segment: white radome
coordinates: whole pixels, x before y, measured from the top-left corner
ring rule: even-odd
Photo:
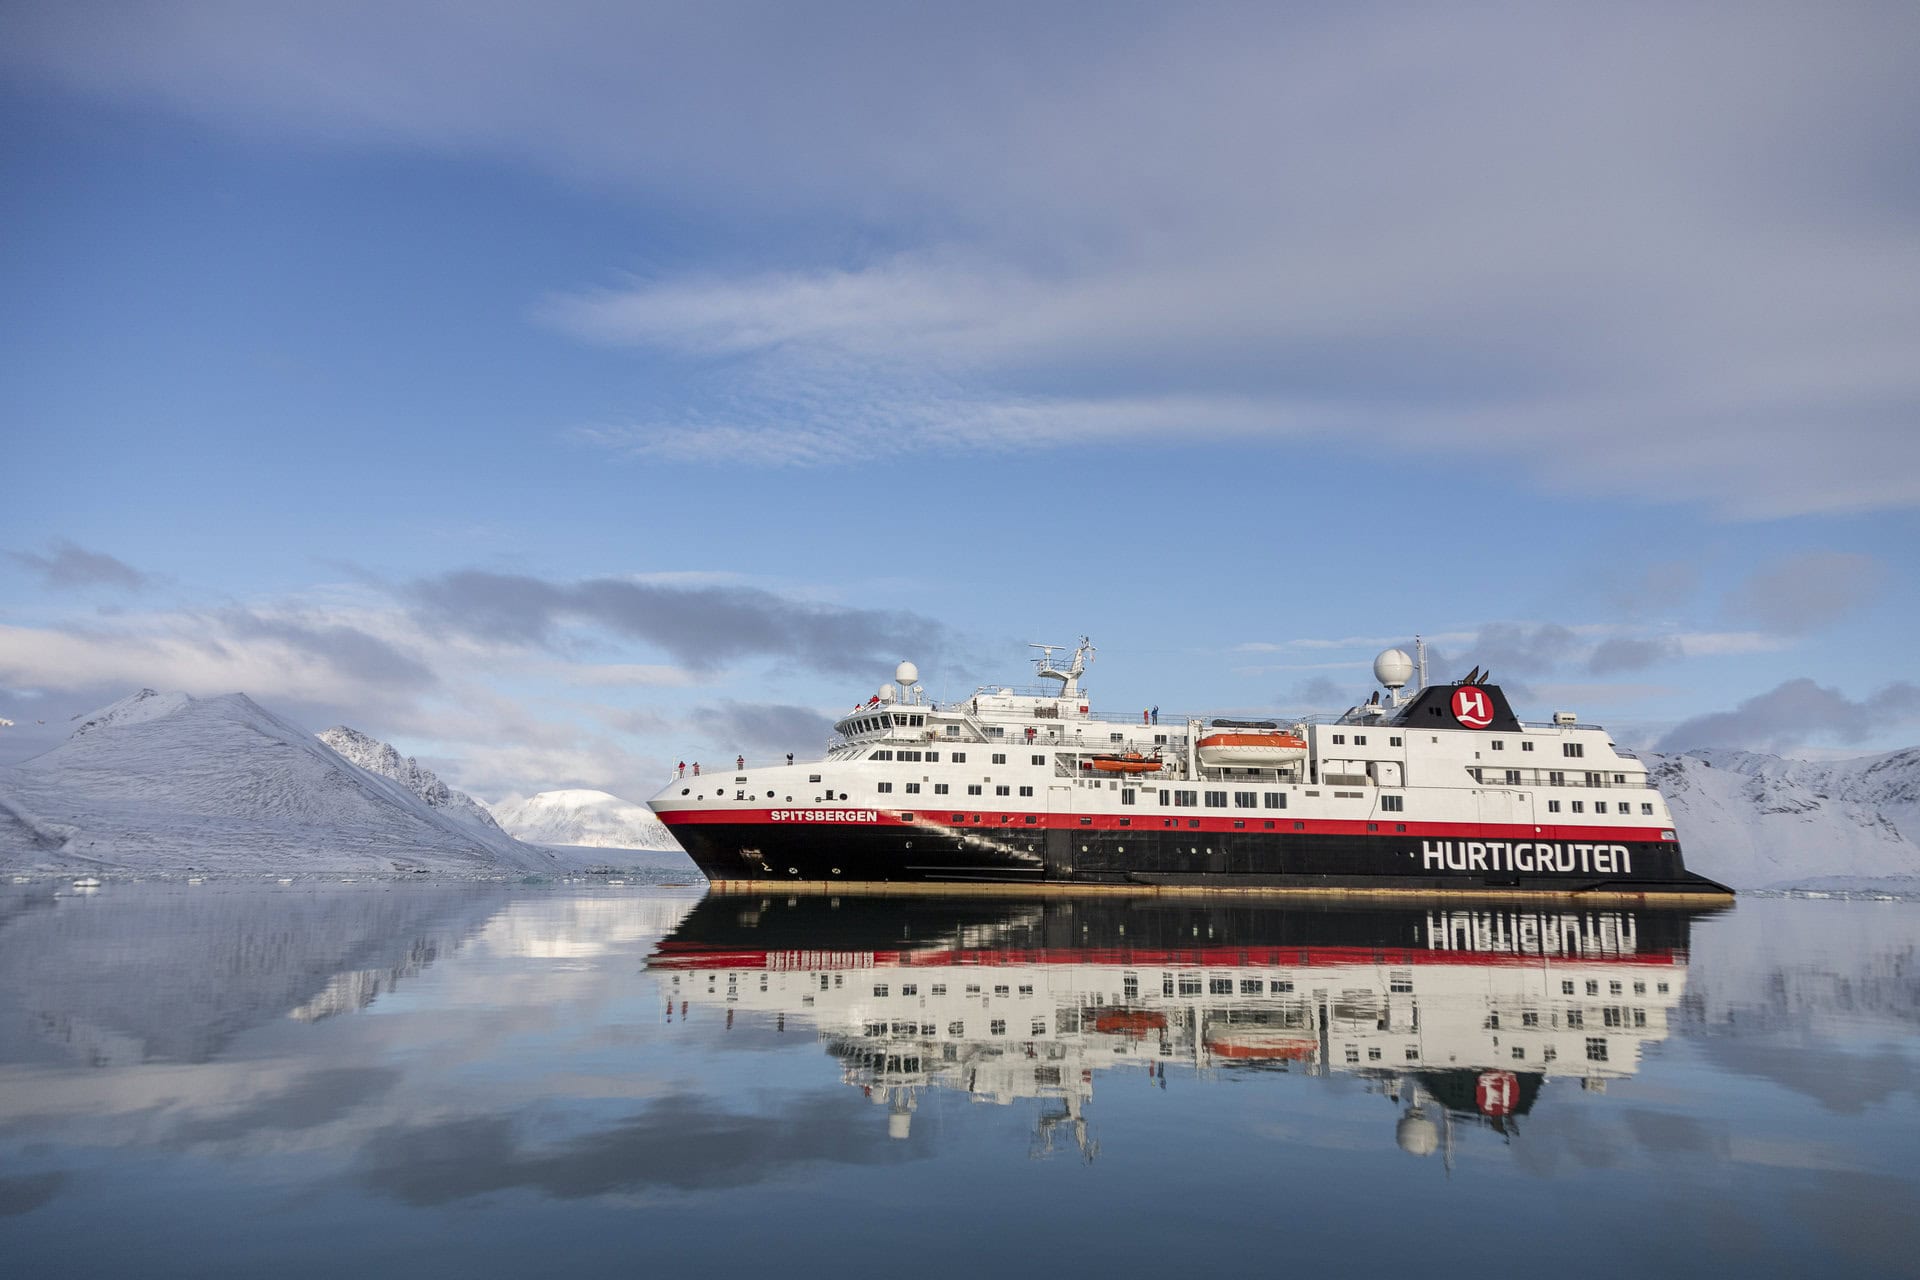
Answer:
[[[895,701],[897,695],[895,687],[891,684],[882,684],[876,693],[883,704],[889,704]]]
[[[1416,1109],[1403,1116],[1396,1126],[1396,1139],[1399,1146],[1405,1151],[1417,1157],[1428,1157],[1438,1148],[1440,1136],[1436,1124]]]
[[[919,681],[919,674],[917,666],[910,661],[901,661],[896,668],[895,679],[902,686],[911,686]]]
[[[1376,657],[1373,666],[1375,677],[1384,688],[1398,689],[1406,685],[1414,672],[1414,661],[1405,651],[1394,648],[1384,651]]]

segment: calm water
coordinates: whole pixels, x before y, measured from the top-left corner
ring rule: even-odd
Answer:
[[[1717,915],[1544,909],[1359,911],[1105,900],[707,898],[686,889],[204,884],[10,888],[0,900],[0,1258],[8,1275],[683,1274],[1260,1274],[1767,1275],[1920,1274],[1920,904],[1750,900]]]

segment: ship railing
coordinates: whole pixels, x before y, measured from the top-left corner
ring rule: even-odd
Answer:
[[[1566,788],[1616,790],[1653,790],[1658,788],[1650,776],[1642,774],[1627,774],[1624,781],[1614,781],[1610,774],[1600,773],[1595,780],[1589,779],[1588,772],[1580,772],[1537,769],[1509,770],[1496,766],[1467,766],[1467,773],[1481,786],[1545,788]],[[1551,780],[1548,774],[1560,771],[1564,776],[1558,781]],[[1518,774],[1518,778],[1510,779],[1509,773]]]

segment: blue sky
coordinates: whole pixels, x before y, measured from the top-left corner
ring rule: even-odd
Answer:
[[[143,685],[248,694],[315,730],[340,721],[392,740],[484,798],[578,784],[644,797],[674,760],[817,750],[825,721],[911,656],[935,694],[1024,679],[1025,642],[1095,637],[1098,705],[1200,712],[1337,709],[1364,695],[1372,654],[1424,631],[1446,675],[1490,664],[1528,716],[1570,706],[1631,742],[1856,753],[1912,743],[1920,706],[1901,644],[1914,634],[1920,425],[1920,193],[1911,162],[1920,107],[1911,6],[1483,7],[768,6],[76,4],[22,3],[0,20],[0,474],[0,761],[44,750],[77,714]]]

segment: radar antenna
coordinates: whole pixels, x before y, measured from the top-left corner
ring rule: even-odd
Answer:
[[[1063,670],[1056,667],[1052,660],[1053,654],[1065,647],[1029,642],[1029,647],[1040,649],[1043,655],[1035,659],[1038,678],[1059,680],[1063,684],[1058,696],[1062,698],[1073,698],[1079,696],[1078,680],[1095,654],[1095,647],[1086,635],[1079,638],[1071,664]]]

